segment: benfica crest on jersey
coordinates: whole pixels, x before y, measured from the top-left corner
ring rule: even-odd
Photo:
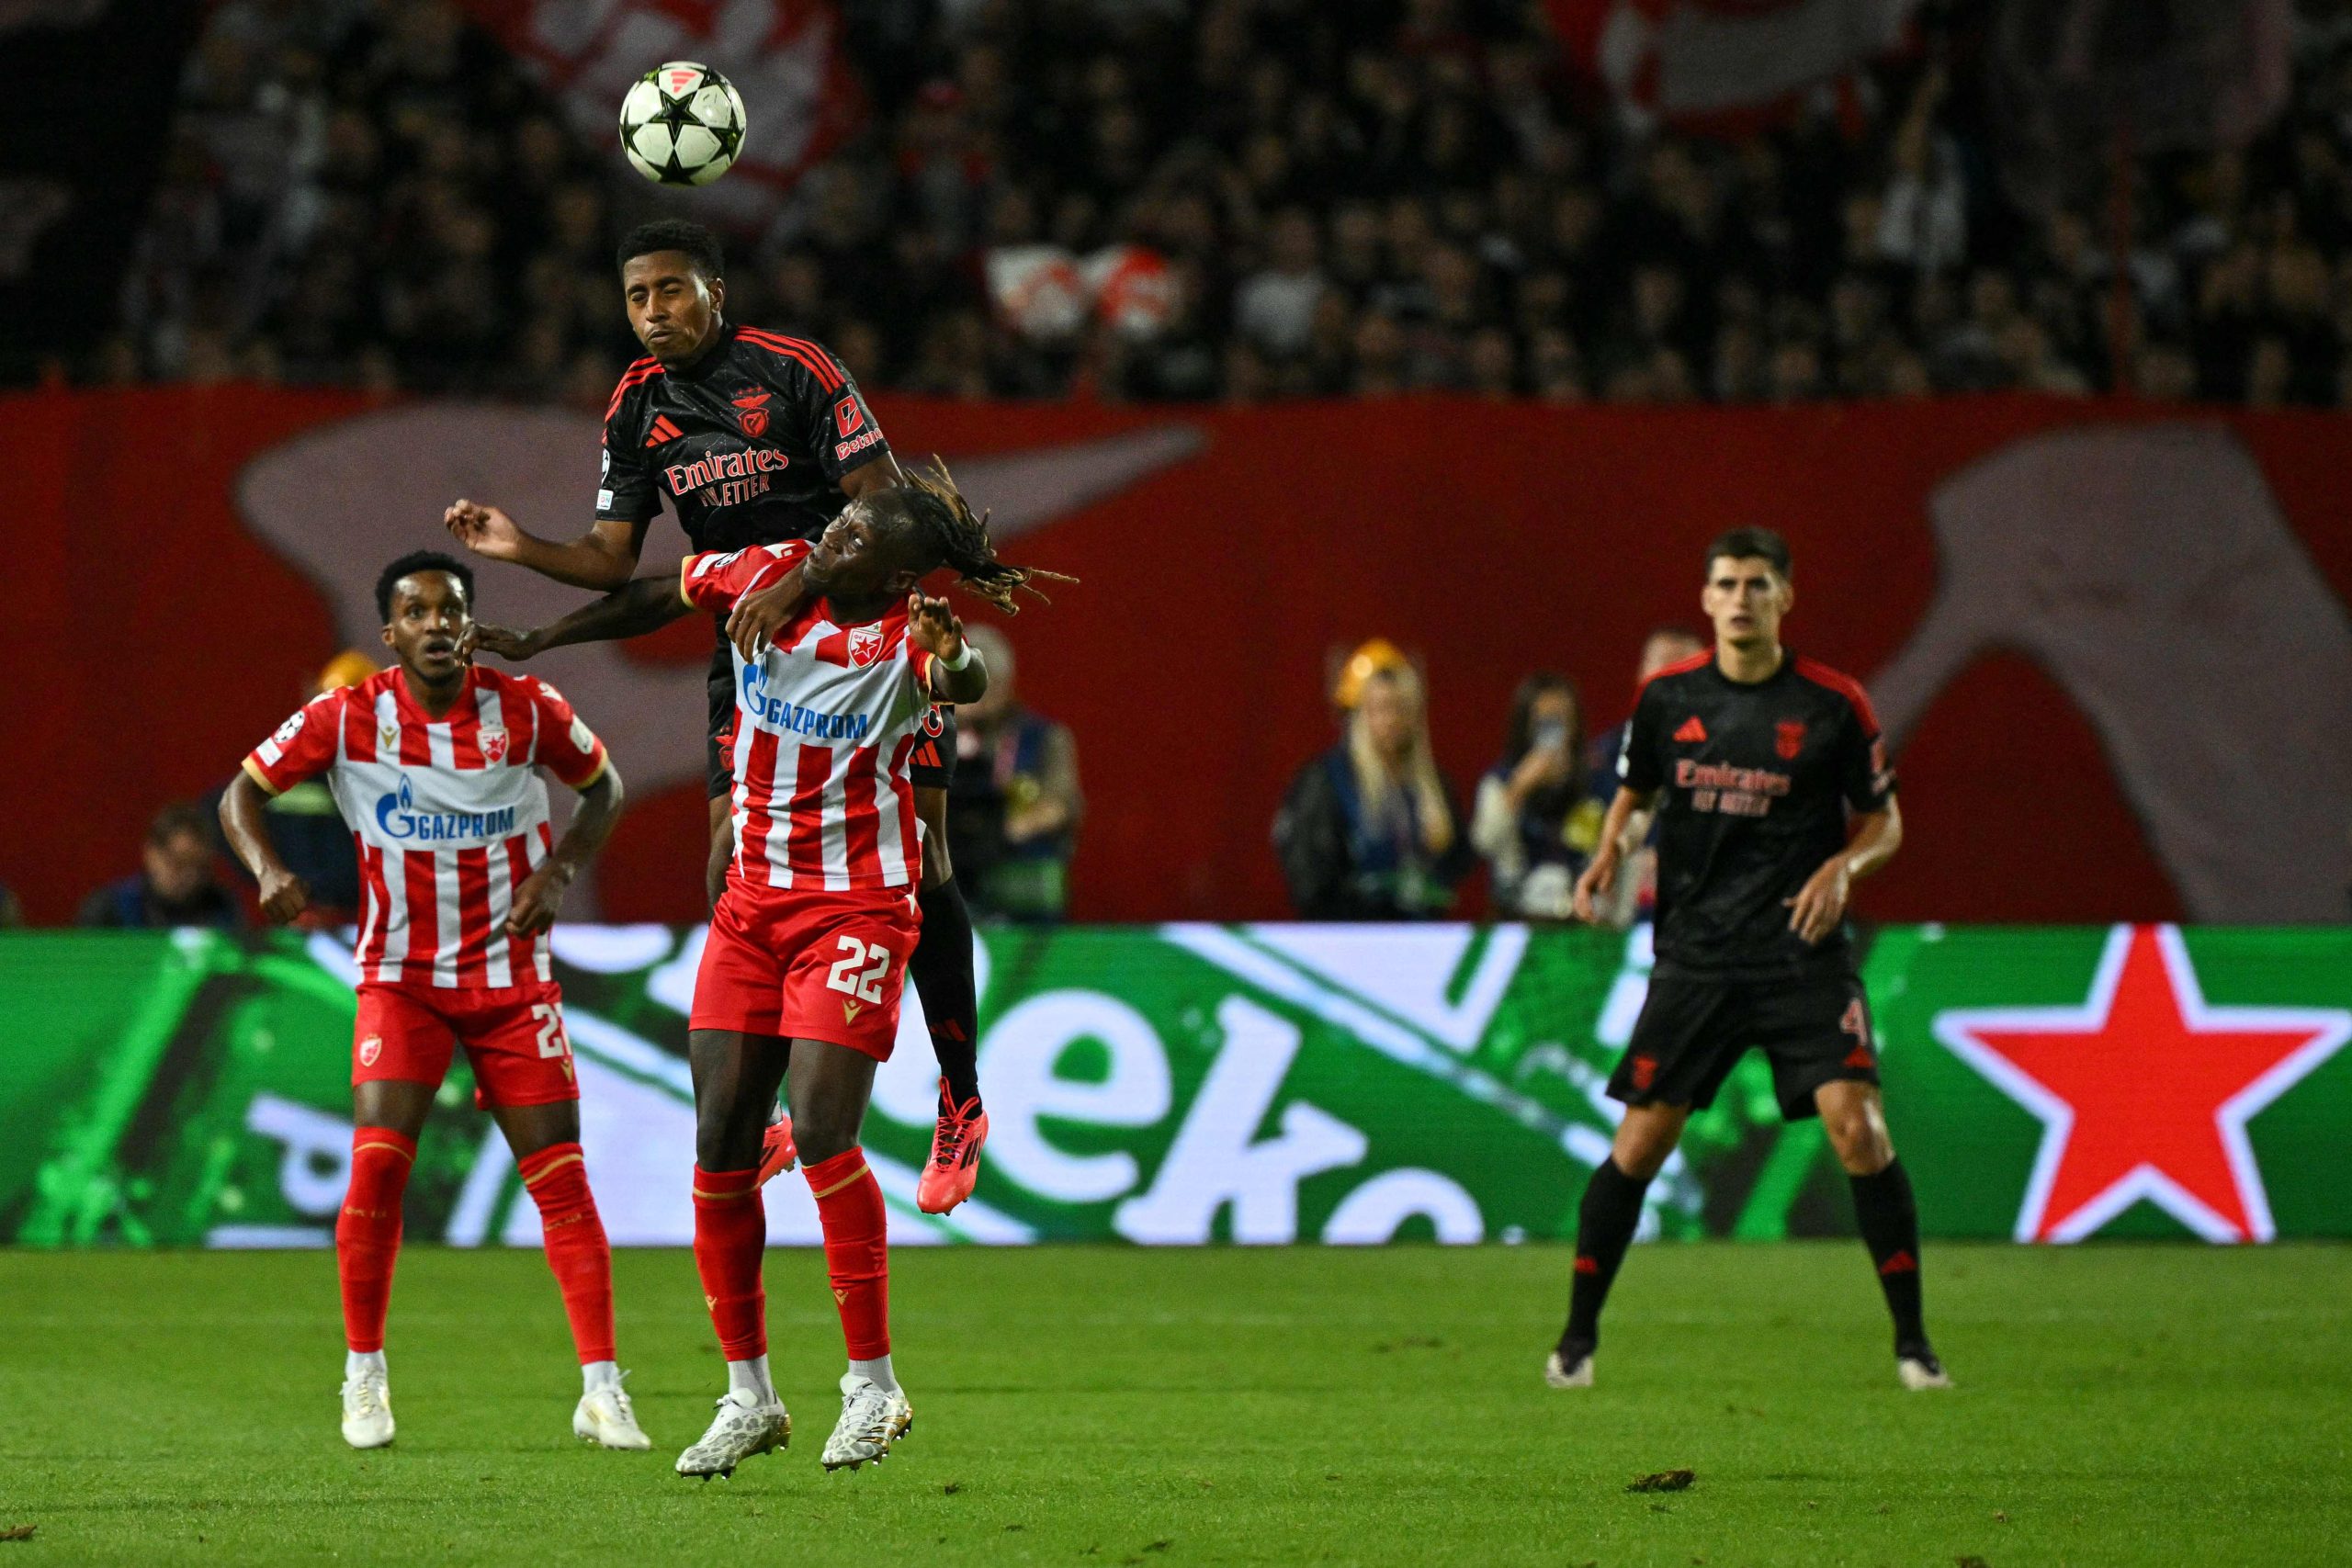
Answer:
[[[1784,760],[1794,760],[1799,754],[1803,746],[1806,727],[1804,721],[1793,719],[1779,721],[1776,727],[1775,749],[1778,755]]]
[[[870,626],[851,629],[848,637],[848,654],[852,665],[861,667],[871,665],[880,655],[883,646],[883,630],[880,626]]]
[[[507,755],[509,740],[508,731],[502,726],[482,726],[479,731],[479,748],[486,764],[494,766],[503,762]]]
[[[769,423],[769,413],[764,405],[772,393],[765,389],[757,389],[730,400],[739,411],[739,424],[747,436],[756,437],[765,433]]]

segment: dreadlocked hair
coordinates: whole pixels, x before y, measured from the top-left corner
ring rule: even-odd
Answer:
[[[1022,592],[1048,604],[1049,596],[1037,585],[1040,580],[1073,583],[1077,579],[1047,570],[1017,567],[997,558],[989,536],[986,513],[975,513],[956,485],[944,462],[934,456],[929,468],[908,471],[904,487],[907,510],[925,542],[926,553],[935,554],[941,566],[956,570],[961,586],[1010,616],[1020,612],[1015,594]]]

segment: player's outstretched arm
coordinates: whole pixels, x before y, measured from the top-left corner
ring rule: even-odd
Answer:
[[[1890,861],[1901,845],[1903,832],[1899,805],[1890,795],[1882,810],[1859,814],[1855,818],[1855,831],[1846,849],[1818,868],[1796,896],[1783,902],[1791,908],[1790,928],[1809,944],[1817,943],[1838,928],[1844,917],[1852,881],[1873,873]]]
[[[917,592],[909,599],[910,636],[915,645],[934,656],[930,668],[932,693],[939,701],[957,705],[975,703],[987,690],[989,680],[985,658],[965,639],[963,625],[944,598],[929,597]]]
[[[1636,812],[1646,810],[1655,792],[1640,792],[1620,785],[1607,811],[1592,859],[1577,882],[1572,907],[1577,919],[1589,923],[1599,923],[1599,901],[1607,897],[1613,888],[1621,868],[1628,823]]]
[[[525,530],[503,509],[461,498],[445,510],[445,527],[466,548],[487,558],[511,561],[572,586],[600,590],[615,590],[628,582],[636,570],[648,521],[598,520],[582,536],[565,543],[542,538]]]
[[[519,663],[553,648],[594,641],[622,640],[653,632],[687,614],[691,607],[683,600],[673,579],[665,577],[638,579],[543,627],[518,631],[475,622],[460,642],[460,653],[487,652]]]
[[[230,848],[259,883],[260,904],[265,916],[275,923],[289,923],[308,908],[308,886],[283,863],[268,835],[264,816],[266,795],[252,777],[241,770],[221,797],[219,815]]]
[[[509,934],[518,936],[544,931],[552,925],[568,887],[609,837],[624,806],[625,791],[621,779],[607,757],[605,767],[581,791],[581,803],[569,828],[549,856],[517,889],[505,928]]]

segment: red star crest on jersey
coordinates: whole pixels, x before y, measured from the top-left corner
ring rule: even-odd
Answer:
[[[486,764],[494,766],[503,762],[508,752],[509,732],[502,726],[481,726],[479,731],[478,739],[480,750]]]
[[[2086,999],[2077,1006],[1948,1010],[1936,1017],[1932,1031],[1942,1043],[2042,1121],[2045,1129],[2014,1232],[2019,1240],[2072,1241],[2089,1236],[2140,1200],[2151,1201],[2208,1241],[2267,1241],[2275,1233],[2260,1170],[2246,1134],[2246,1122],[2352,1038],[2352,1013],[2343,1010],[2208,1004],[2177,928],[2119,926],[2111,932]]]
[[[848,637],[848,653],[851,665],[860,667],[871,665],[879,656],[883,648],[883,630],[878,625],[852,628]]]
[[[769,412],[764,405],[772,394],[767,389],[759,389],[730,400],[739,412],[739,424],[747,436],[756,437],[764,434],[769,424]]]

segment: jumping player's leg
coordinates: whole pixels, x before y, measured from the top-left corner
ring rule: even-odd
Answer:
[[[728,1386],[710,1427],[675,1462],[681,1475],[729,1475],[741,1460],[786,1445],[791,1423],[769,1374],[761,1270],[766,1226],[757,1172],[763,1134],[789,1056],[786,1042],[772,1033],[695,1026],[689,1030],[689,1053],[697,1111],[695,1166],[693,1177],[695,1264],[728,1370]],[[707,953],[697,988],[697,1009],[710,986],[714,964]],[[718,945],[719,919],[714,919],[713,946]]]
[[[977,1080],[977,1003],[971,919],[960,886],[956,882],[947,836],[945,788],[920,784],[914,791],[918,813],[925,825],[920,903],[922,918],[921,937],[908,968],[921,999],[933,1049],[941,1071],[941,1093],[932,1150],[918,1187],[918,1206],[926,1213],[945,1213],[971,1195],[989,1127]],[[952,744],[952,727],[942,744]]]
[[[883,1458],[911,1424],[912,1413],[892,1368],[888,1317],[887,1213],[883,1196],[858,1141],[877,1062],[874,1057],[844,1045],[796,1038],[788,1089],[803,1165],[820,1218],[829,1278],[843,1331],[848,1366],[841,1383],[844,1410],[822,1458],[828,1470]]]
[[[696,1153],[694,1189],[696,1262],[713,1322],[729,1365],[729,1387],[757,1393],[763,1404],[777,1403],[767,1368],[762,1262],[766,1222],[756,1181],[762,1138],[790,1057],[788,1043],[775,1034],[698,1028],[689,1031],[689,1053],[697,1111]]]

